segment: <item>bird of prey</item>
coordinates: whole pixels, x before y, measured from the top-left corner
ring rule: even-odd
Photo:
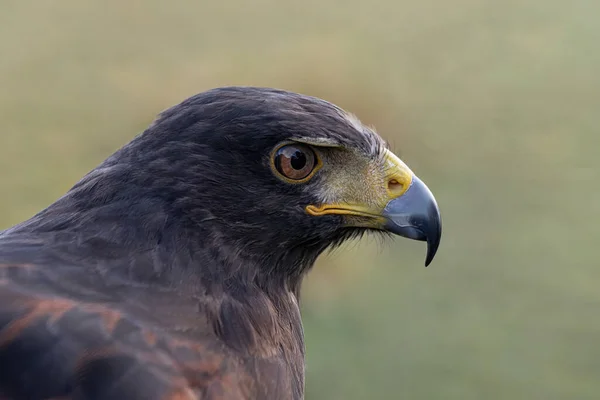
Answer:
[[[223,87],[202,92],[161,113],[150,126],[81,179],[66,194],[30,219],[0,233],[0,400],[74,399],[81,400],[303,399],[304,395],[304,342],[299,305],[301,282],[321,252],[368,231],[384,231],[428,243],[426,266],[433,259],[441,238],[441,221],[437,203],[426,185],[392,152],[382,138],[339,107],[321,99],[277,89],[249,87]]]

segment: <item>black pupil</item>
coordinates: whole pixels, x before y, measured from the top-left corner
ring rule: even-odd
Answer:
[[[300,170],[306,166],[306,155],[302,152],[298,150],[297,150],[291,155],[290,160],[290,164],[292,168],[296,170]]]

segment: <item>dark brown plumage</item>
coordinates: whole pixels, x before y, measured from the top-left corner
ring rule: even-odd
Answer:
[[[434,199],[420,180],[388,150],[382,138],[337,107],[319,99],[274,89],[231,87],[203,92],[166,111],[144,132],[88,174],[64,196],[31,219],[0,233],[0,399],[150,399],[302,399],[304,390],[304,342],[298,301],[302,279],[323,250],[370,230],[385,230],[429,243],[428,263],[438,246],[442,226]]]

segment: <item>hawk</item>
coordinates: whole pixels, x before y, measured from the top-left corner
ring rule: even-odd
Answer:
[[[327,101],[283,90],[251,87],[224,87],[202,92],[165,111],[144,131],[86,175],[62,197],[35,216],[0,233],[0,399],[163,400],[303,399],[304,393],[304,343],[299,301],[301,282],[321,252],[368,232],[388,232],[427,243],[426,265],[433,260],[441,238],[441,220],[437,203],[428,188],[388,147],[383,139],[352,115]]]

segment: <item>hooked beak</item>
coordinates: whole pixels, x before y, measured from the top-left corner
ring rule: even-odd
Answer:
[[[425,262],[425,266],[429,265],[433,259],[438,249],[441,238],[442,227],[439,209],[436,201],[433,195],[426,185],[417,177],[413,175],[411,184],[404,194],[388,202],[382,214],[386,221],[384,228],[389,231],[400,236],[415,240],[427,242],[427,253]]]
[[[344,180],[352,180],[355,186],[347,185],[352,189],[342,193],[338,201],[316,205],[307,205],[306,212],[311,215],[316,216],[332,214],[344,216],[345,226],[381,229],[410,239],[427,242],[426,267],[432,262],[440,243],[442,227],[440,213],[437,203],[433,195],[426,185],[411,171],[409,167],[390,151],[386,150],[383,159],[380,179],[371,180],[366,176],[344,176]],[[354,190],[358,186],[360,190]]]

